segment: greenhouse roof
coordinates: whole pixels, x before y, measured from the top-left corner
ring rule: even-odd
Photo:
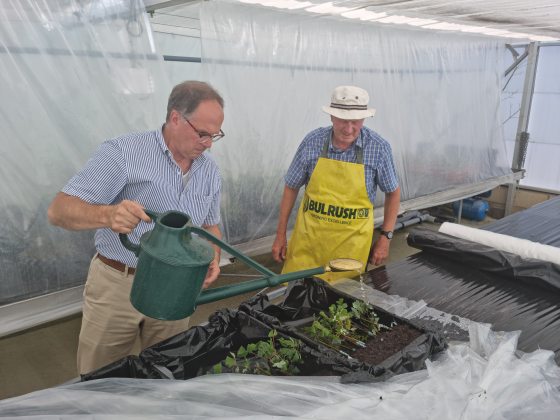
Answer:
[[[344,18],[395,25],[408,25],[427,29],[468,33],[476,33],[513,39],[541,41],[560,41],[560,3],[556,0],[456,0],[452,1],[430,0],[342,0],[338,1],[304,0],[233,0],[240,2],[288,10],[295,10],[322,15],[338,15]],[[146,0],[145,3],[148,10],[182,4],[195,3],[197,1],[180,0],[168,1]]]

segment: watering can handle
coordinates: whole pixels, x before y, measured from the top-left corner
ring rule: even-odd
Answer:
[[[267,276],[276,276],[276,274],[267,268],[263,266],[257,262],[244,255],[228,244],[222,241],[213,235],[209,232],[202,228],[194,226],[190,226],[189,230],[208,240],[227,252],[232,255],[236,257],[241,261],[263,274]]]
[[[132,243],[128,238],[128,235],[120,233],[119,238],[123,246],[134,253],[137,257],[140,251],[140,246],[137,244]],[[144,211],[154,222],[157,220],[160,215],[159,213],[146,209],[144,209]]]

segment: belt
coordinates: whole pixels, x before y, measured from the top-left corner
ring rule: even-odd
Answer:
[[[108,266],[122,272],[127,273],[132,275],[136,272],[134,267],[130,267],[119,261],[107,258],[100,254],[98,254],[97,257],[98,259]]]

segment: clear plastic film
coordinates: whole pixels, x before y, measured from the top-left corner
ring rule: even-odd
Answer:
[[[402,190],[402,199],[406,200],[509,173],[500,119],[501,78],[504,67],[503,41],[497,39],[396,27],[379,23],[312,15],[221,1],[202,2],[200,9],[202,53],[202,71],[224,95],[227,103],[225,128],[227,140],[213,151],[225,176],[223,210],[225,235],[230,242],[237,243],[273,234],[275,230],[284,176],[298,145],[306,134],[314,128],[331,125],[329,116],[321,111],[321,106],[329,103],[332,89],[338,85],[351,84],[361,86],[370,92],[370,104],[378,112],[364,123],[379,133],[391,143]],[[383,193],[377,196],[376,205],[383,203]]]
[[[109,138],[129,132],[155,128],[164,121],[169,84],[158,54],[142,1],[101,1],[3,2],[0,12],[0,123],[3,132],[0,156],[0,212],[2,216],[0,227],[0,305],[76,286],[84,283],[89,261],[93,254],[93,232],[69,232],[50,226],[46,214],[49,203],[72,175],[83,166],[99,143]]]
[[[557,70],[560,63],[560,45],[556,44],[547,45],[543,44],[539,50],[538,65],[532,101],[528,132],[529,130],[529,142],[525,161],[526,175],[521,184],[535,187],[560,191],[560,167],[557,163],[560,152],[560,139],[558,135],[560,128],[560,121],[556,116],[560,107],[560,81]]]
[[[230,374],[204,376],[185,381],[149,380],[114,378],[65,385],[6,400],[0,401],[0,416],[55,416],[59,418],[85,419],[109,416],[113,418],[186,419],[220,418],[225,419],[268,419],[276,415],[284,418],[359,419],[381,418],[390,420],[407,418],[486,419],[557,419],[560,415],[560,368],[553,362],[551,351],[539,350],[529,354],[516,355],[516,345],[520,333],[494,333],[488,325],[473,324],[470,328],[471,343],[455,343],[435,361],[428,362],[426,370],[396,376],[387,381],[367,384],[341,384],[335,377],[276,377]]]

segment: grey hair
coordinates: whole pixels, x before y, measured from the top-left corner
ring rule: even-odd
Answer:
[[[194,112],[201,102],[207,100],[216,100],[223,109],[224,105],[224,100],[216,90],[206,82],[196,81],[184,81],[173,88],[169,97],[167,108],[166,122],[168,120],[173,109],[185,116],[187,116]]]

